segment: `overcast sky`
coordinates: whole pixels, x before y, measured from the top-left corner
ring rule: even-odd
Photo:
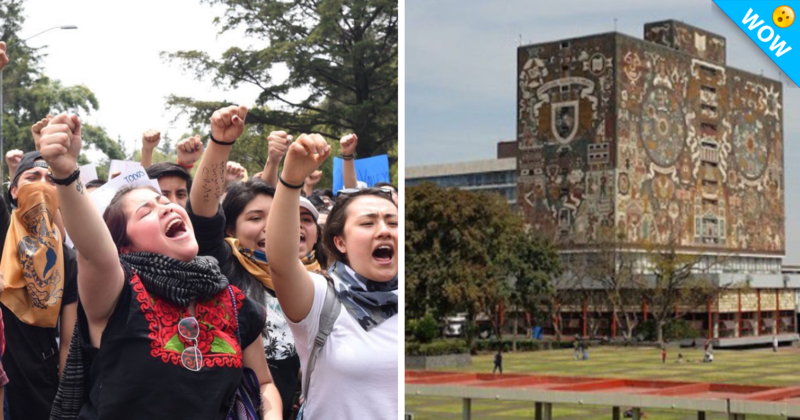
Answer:
[[[785,264],[800,264],[800,182],[800,155],[798,136],[800,129],[800,89],[785,76],[779,77],[779,68],[710,0],[674,0],[667,2],[609,0],[597,1],[558,0],[557,7],[553,2],[510,0],[499,1],[405,0],[406,80],[406,166],[495,158],[497,140],[513,140],[516,136],[516,48],[521,44],[537,43],[613,31],[616,17],[617,31],[642,39],[644,23],[670,19],[676,19],[721,35],[727,39],[727,65],[781,80],[784,85],[784,110],[787,256]]]
[[[211,100],[226,99],[250,106],[254,104],[259,90],[248,86],[226,91],[211,88],[211,81],[200,82],[183,72],[178,65],[166,62],[159,57],[160,51],[203,50],[216,57],[231,46],[245,47],[263,45],[262,41],[244,37],[242,32],[217,36],[218,28],[213,25],[213,19],[225,11],[220,7],[213,8],[196,0],[172,0],[166,1],[144,0],[130,1],[72,0],[66,3],[49,0],[29,0],[24,3],[26,20],[19,37],[24,39],[53,26],[76,25],[78,30],[53,30],[29,40],[28,44],[33,47],[46,46],[43,63],[45,74],[67,85],[85,84],[96,94],[101,109],[83,118],[104,127],[113,140],[120,136],[128,142],[128,153],[135,144],[140,149],[141,133],[150,128],[166,132],[174,139],[189,131],[186,121],[170,122],[176,113],[166,111],[166,96],[173,94]]]

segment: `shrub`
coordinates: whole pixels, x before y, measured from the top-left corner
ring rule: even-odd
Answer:
[[[465,354],[470,352],[463,340],[437,340],[429,343],[422,343],[414,342],[406,343],[406,355],[413,356],[437,356],[451,354]]]
[[[693,328],[688,321],[681,319],[671,319],[664,325],[663,338],[667,341],[674,341],[684,339],[697,338],[702,336],[701,332]],[[656,341],[657,337],[656,321],[651,319],[637,326],[633,334],[642,341]]]
[[[431,343],[439,334],[439,325],[435,318],[431,314],[427,313],[415,323],[413,335],[416,341],[420,343]]]

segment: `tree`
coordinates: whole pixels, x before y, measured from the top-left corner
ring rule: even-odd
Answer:
[[[586,259],[585,271],[588,278],[603,293],[606,303],[610,304],[612,312],[612,321],[623,329],[623,336],[626,341],[631,341],[633,337],[633,332],[639,323],[638,315],[642,301],[646,294],[646,285],[641,274],[638,270],[637,261],[640,255],[625,248],[625,237],[614,228],[602,228],[590,243],[591,250],[585,255]]]
[[[476,193],[454,189],[443,189],[428,183],[406,188],[406,311],[407,319],[419,318],[429,311],[439,319],[455,312],[467,312],[466,341],[471,346],[474,333],[474,320],[479,313],[492,313],[497,304],[509,295],[508,268],[506,264],[514,243],[514,232],[522,230],[522,220],[514,215],[505,200],[494,194]]]
[[[201,51],[181,51],[161,54],[165,58],[177,62],[200,79],[210,75],[215,86],[234,88],[242,84],[256,85],[261,91],[254,107],[248,115],[248,124],[271,125],[296,133],[318,132],[335,141],[344,133],[355,132],[359,135],[358,154],[363,157],[390,152],[398,140],[397,119],[398,78],[398,4],[396,0],[291,0],[201,0],[208,4],[225,6],[225,17],[215,19],[222,32],[245,26],[248,36],[263,41],[266,47],[253,49],[229,48],[218,60]],[[187,114],[194,123],[205,123],[211,111],[223,104],[186,97],[172,96],[168,98],[169,106]],[[278,65],[286,65],[290,73],[285,81],[273,80],[271,72]],[[271,109],[266,107],[268,102],[281,104],[281,108]]]
[[[677,235],[672,233],[665,245],[647,247],[647,254],[652,270],[648,301],[656,327],[656,338],[659,343],[663,343],[664,327],[670,319],[676,315],[676,308],[682,305],[692,307],[709,302],[716,297],[721,289],[713,284],[704,276],[697,275],[702,262],[705,271],[717,263],[704,262],[702,256],[680,253],[677,248]],[[713,329],[713,324],[708,326]]]
[[[3,71],[3,134],[5,151],[16,149],[31,151],[35,149],[33,138],[30,132],[30,127],[49,113],[55,114],[61,112],[81,112],[88,113],[99,108],[98,100],[89,88],[81,85],[64,87],[59,81],[51,79],[42,74],[40,63],[42,57],[41,48],[31,48],[17,36],[24,22],[22,0],[9,0],[0,2],[0,41],[6,42],[10,61]],[[84,124],[83,129],[83,140],[85,144],[94,146],[112,159],[121,159],[123,155],[117,143],[110,139],[103,128]]]
[[[542,298],[553,294],[555,286],[554,280],[562,276],[562,270],[558,254],[552,243],[543,237],[535,235],[532,231],[526,230],[516,231],[514,247],[509,259],[510,274],[515,278],[511,299],[515,307],[514,349],[516,349],[516,339],[517,331],[516,320],[518,309],[523,309],[527,313],[532,314],[534,319],[538,318],[539,308],[546,301]],[[526,325],[528,329],[533,325]]]

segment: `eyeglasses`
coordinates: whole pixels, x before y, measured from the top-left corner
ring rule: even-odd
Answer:
[[[360,188],[348,188],[340,190],[336,193],[339,195],[346,195],[353,194],[359,192],[364,192],[365,194],[386,195],[391,199],[395,191],[391,187],[385,186],[380,186],[382,187]]]
[[[202,368],[203,360],[202,354],[198,348],[199,327],[199,323],[195,317],[188,317],[179,321],[178,328],[178,332],[183,338],[194,341],[194,345],[185,349],[181,355],[181,364],[187,369],[193,371],[198,371]]]

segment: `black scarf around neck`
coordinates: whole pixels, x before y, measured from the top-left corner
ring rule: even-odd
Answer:
[[[184,262],[158,254],[140,252],[119,256],[127,270],[131,270],[138,275],[147,291],[172,303],[186,307],[192,299],[204,299],[212,297],[226,288],[229,283],[226,277],[221,273],[217,261],[211,257],[196,257],[192,262]],[[93,359],[81,346],[81,334],[88,334],[88,331],[80,331],[79,323],[76,322],[63,374],[52,408],[50,420],[73,420],[77,418],[81,408],[88,397],[87,379]],[[117,304],[128,304],[122,301]]]
[[[200,256],[188,263],[158,254],[143,252],[134,253],[121,255],[120,259],[134,272],[138,275],[147,291],[174,304],[187,307],[192,299],[197,299],[201,300],[212,297],[226,288],[229,284],[228,280],[221,272],[217,262],[213,257]]]

